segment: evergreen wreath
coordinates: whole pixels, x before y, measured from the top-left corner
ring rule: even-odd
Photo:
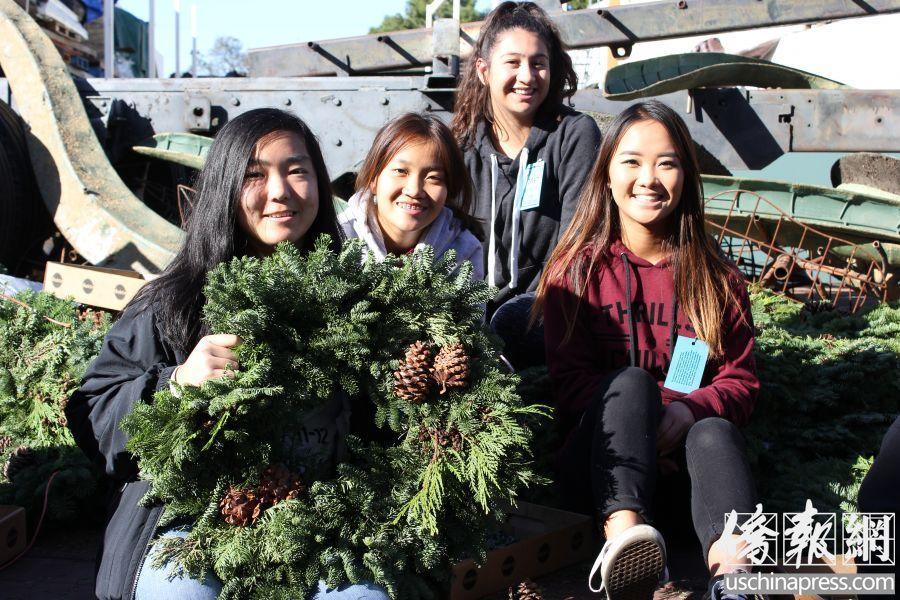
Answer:
[[[517,379],[501,367],[495,345],[483,329],[483,305],[492,294],[485,283],[470,281],[471,264],[464,264],[456,273],[453,253],[436,261],[431,249],[377,263],[358,240],[348,242],[339,254],[330,250],[325,235],[307,255],[284,243],[268,259],[239,258],[217,268],[208,278],[204,318],[212,332],[240,335],[239,372],[195,387],[178,387],[179,397],[164,389],[148,403],[139,403],[123,423],[143,478],[152,481],[146,502],[164,502],[163,526],[177,521],[193,523],[188,537],[161,539],[157,564],[172,559],[179,569],[199,578],[212,571],[225,583],[220,598],[307,598],[322,579],[330,586],[367,580],[384,586],[393,598],[432,598],[455,561],[467,557],[484,558],[486,530],[514,500],[519,489],[538,480],[530,467],[528,421],[545,415],[544,407],[524,405],[515,391]],[[346,452],[335,468],[297,459],[287,442],[303,428],[304,416],[337,395],[366,396],[376,405],[375,424],[391,432],[392,444],[348,436]]]

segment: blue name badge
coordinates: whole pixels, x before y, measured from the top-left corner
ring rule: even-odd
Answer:
[[[709,346],[700,339],[686,337],[678,335],[666,379],[663,387],[686,394],[699,389],[709,354]]]
[[[541,193],[545,163],[544,159],[540,159],[535,162],[527,165],[518,190],[520,210],[525,211],[539,207],[541,198]]]

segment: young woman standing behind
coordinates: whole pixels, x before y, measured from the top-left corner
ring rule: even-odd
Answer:
[[[542,332],[534,328],[526,334],[533,294],[543,269],[561,234],[571,221],[581,189],[595,157],[601,134],[593,119],[564,106],[564,100],[574,94],[578,80],[560,37],[548,15],[533,2],[503,2],[488,15],[461,79],[451,127],[464,152],[466,166],[475,187],[474,216],[485,226],[485,268],[488,282],[500,289],[487,308],[492,327],[506,341],[507,355],[517,368],[544,362]]]
[[[655,100],[629,106],[612,122],[572,223],[563,236],[540,282],[534,314],[543,309],[548,363],[555,386],[558,418],[568,437],[559,466],[570,498],[578,498],[599,517],[607,540],[591,572],[589,584],[594,591],[605,588],[610,600],[649,598],[664,574],[666,558],[665,543],[653,526],[662,514],[684,520],[680,508],[689,509],[711,576],[749,567],[740,555],[738,536],[725,530],[725,514],[754,512],[756,496],[739,426],[749,421],[759,387],[753,356],[754,334],[748,294],[738,270],[724,258],[704,229],[703,197],[696,155],[685,123],[671,108]],[[721,579],[713,579],[712,600],[723,598]]]

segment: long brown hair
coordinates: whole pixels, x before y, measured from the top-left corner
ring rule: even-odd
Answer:
[[[497,6],[487,17],[467,61],[458,87],[453,117],[450,126],[460,145],[464,148],[474,143],[478,124],[483,120],[492,127],[495,122],[491,104],[489,87],[479,80],[476,65],[479,58],[488,62],[494,46],[504,32],[514,29],[520,29],[536,34],[547,47],[549,54],[550,83],[548,96],[538,108],[537,115],[549,114],[556,111],[565,98],[571,97],[577,89],[577,77],[570,58],[555,26],[544,10],[532,2],[519,2],[506,1]]]
[[[446,207],[450,208],[456,218],[480,240],[481,236],[480,227],[470,214],[473,197],[473,188],[469,174],[465,167],[463,155],[447,125],[434,115],[406,113],[389,122],[379,130],[356,178],[356,192],[372,189],[380,174],[396,154],[403,148],[412,143],[429,143],[435,147],[444,172],[447,189]]]
[[[703,195],[697,157],[687,126],[675,111],[659,101],[652,100],[631,105],[616,117],[602,141],[597,159],[581,194],[575,214],[551,256],[539,284],[532,314],[534,318],[541,314],[549,287],[562,285],[573,290],[577,301],[572,312],[563,307],[568,330],[564,340],[569,340],[589,280],[603,263],[609,264],[611,244],[621,238],[620,218],[609,184],[610,164],[620,141],[630,126],[642,121],[655,121],[664,126],[674,144],[684,175],[684,182],[679,202],[670,217],[672,225],[664,242],[664,247],[670,256],[677,300],[701,339],[708,344],[712,357],[721,357],[724,351],[723,320],[730,304],[738,305],[732,289],[734,278],[740,276],[735,266],[724,258],[713,240],[705,231]]]

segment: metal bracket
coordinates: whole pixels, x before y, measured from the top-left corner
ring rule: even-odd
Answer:
[[[459,60],[460,36],[459,21],[452,19],[437,19],[434,23],[432,41],[432,52],[433,56],[432,75],[456,78],[459,73]]]
[[[211,104],[209,98],[202,96],[194,96],[188,95],[186,105],[185,103],[184,121],[186,129],[192,132],[208,132],[211,128]]]

